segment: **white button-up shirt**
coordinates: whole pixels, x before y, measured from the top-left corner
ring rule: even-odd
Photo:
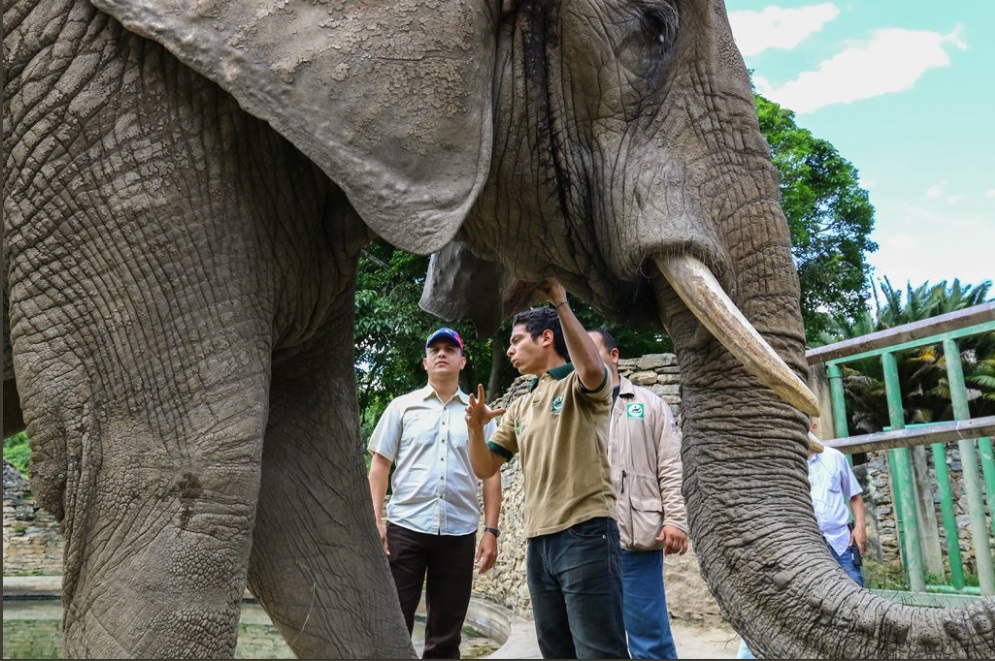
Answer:
[[[850,533],[848,526],[850,515],[849,502],[852,497],[862,493],[860,485],[844,455],[834,448],[826,447],[822,453],[816,454],[808,459],[808,472],[811,488],[811,495],[819,528],[829,544],[837,554],[842,554],[849,545]]]
[[[396,464],[391,479],[392,494],[387,504],[386,515],[388,521],[418,532],[447,535],[463,535],[476,532],[480,516],[477,494],[477,479],[470,464],[465,410],[469,403],[467,395],[459,389],[447,403],[443,403],[432,387],[428,386],[396,398],[389,404],[376,426],[367,449],[383,456]],[[489,438],[497,426],[493,419],[484,429],[485,439]]]

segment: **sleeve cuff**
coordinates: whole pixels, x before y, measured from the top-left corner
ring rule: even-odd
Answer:
[[[510,461],[514,455],[510,451],[503,447],[493,442],[488,441],[487,446],[490,450],[492,452],[502,457],[506,461]]]

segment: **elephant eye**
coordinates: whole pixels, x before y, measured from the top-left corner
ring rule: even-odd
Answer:
[[[657,56],[665,56],[671,51],[677,40],[679,24],[679,16],[676,8],[668,2],[644,6],[642,20],[644,33],[650,43],[650,47],[657,52]]]
[[[639,0],[626,6],[629,14],[626,33],[619,45],[617,52],[621,66],[654,88],[662,79],[672,55],[675,51],[679,33],[679,15],[676,6],[668,0]]]

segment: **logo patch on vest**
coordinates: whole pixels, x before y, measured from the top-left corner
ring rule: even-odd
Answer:
[[[556,396],[552,399],[551,408],[551,413],[555,415],[559,415],[563,409],[563,405],[564,401],[562,396]]]
[[[641,403],[629,403],[626,407],[627,419],[636,419],[643,420],[645,416],[644,405]]]

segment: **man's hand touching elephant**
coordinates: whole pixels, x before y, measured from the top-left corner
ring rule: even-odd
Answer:
[[[533,301],[535,303],[539,303],[543,301],[548,301],[555,309],[568,302],[566,289],[556,278],[550,277],[540,282],[536,288]]]

